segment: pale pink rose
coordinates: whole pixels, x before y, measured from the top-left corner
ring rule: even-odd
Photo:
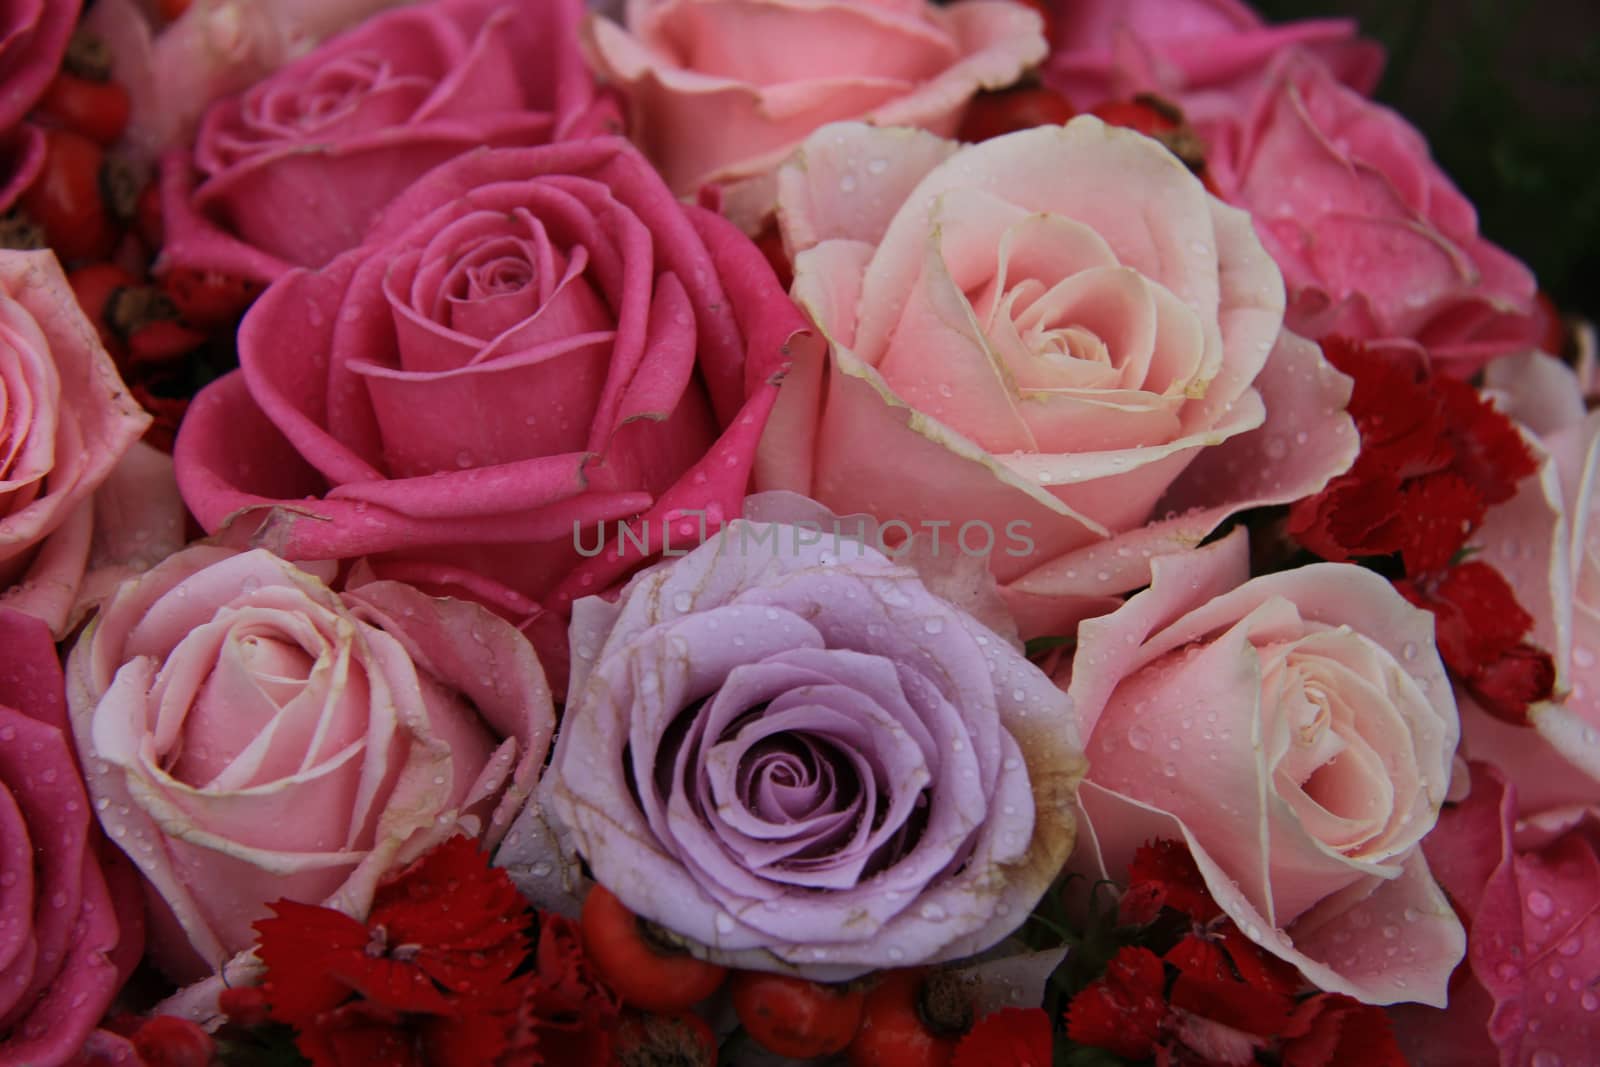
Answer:
[[[1276,55],[1291,48],[1302,50],[1327,65],[1339,80],[1366,95],[1375,88],[1385,58],[1381,46],[1358,38],[1355,20],[1338,18],[1312,19],[1270,26],[1240,0],[1055,0],[1051,25],[1052,53],[1044,69],[1046,80],[1081,110],[1144,92],[1156,93],[1182,106],[1193,117],[1221,116],[1245,103],[1250,91]]]
[[[1460,724],[1427,614],[1409,605],[1382,576],[1350,564],[1320,564],[1249,579],[1248,541],[1241,530],[1213,546],[1155,560],[1151,586],[1114,613],[1082,624],[1068,676],[1058,678],[1072,696],[1091,769],[1079,792],[1085,818],[1076,868],[1124,882],[1135,850],[1154,837],[1185,841],[1218,904],[1249,939],[1293,965],[1316,987],[1380,1004],[1413,1001],[1442,1006],[1448,977],[1462,956],[1466,936],[1433,878],[1418,843],[1434,824],[1447,789]]]
[[[194,0],[180,19],[158,29],[147,15],[149,4],[126,0],[97,0],[87,19],[87,26],[107,42],[113,58],[113,76],[129,90],[132,111],[126,138],[128,149],[149,157],[190,137],[203,110],[215,99],[244,88],[311,49],[322,40],[382,10],[411,2],[407,0]]]
[[[202,978],[254,943],[251,925],[278,898],[317,902],[362,917],[382,876],[460,828],[494,846],[530,788],[547,751],[554,720],[549,691],[533,650],[515,629],[474,604],[430,597],[397,582],[371,582],[339,594],[322,583],[335,569],[301,570],[268,553],[197,545],[120,587],[80,639],[68,664],[69,700],[76,739],[103,827],[146,876],[154,956],[175,979]]]
[[[91,560],[96,529],[94,498],[150,423],[150,418],[132,399],[88,319],[83,315],[53,253],[0,250],[0,603],[43,619],[60,638],[69,629]],[[140,510],[140,527],[162,544],[171,544],[170,513],[157,531],[137,500],[146,485],[155,499],[161,472],[142,465],[118,484],[127,505]],[[169,464],[165,482],[173,483]],[[165,496],[176,507],[176,496]]]
[[[966,548],[982,551],[984,526],[994,537],[988,557],[1026,636],[1067,633],[1077,620],[1115,608],[1119,595],[1146,583],[1151,556],[1194,546],[1234,511],[1313,493],[1353,461],[1358,440],[1345,409],[1351,387],[1312,344],[1282,329],[1282,280],[1244,215],[1209,196],[1196,177],[1155,141],[1084,115],[1064,127],[1041,127],[964,148],[920,131],[839,124],[819,130],[779,174],[781,227],[796,267],[792,294],[826,336],[826,350],[800,344],[757,458],[759,485],[803,491],[840,513],[863,512],[910,526],[948,522],[947,542],[970,523]]]
[[[1514,498],[1489,511],[1474,542],[1482,558],[1504,574],[1535,621],[1528,642],[1551,653],[1556,671],[1553,699],[1528,708],[1528,726],[1517,727],[1493,718],[1463,698],[1464,748],[1469,758],[1493,762],[1517,784],[1523,810],[1538,811],[1557,806],[1600,804],[1600,524],[1593,504],[1600,480],[1600,412],[1586,413],[1578,379],[1567,365],[1547,355],[1530,353],[1498,360],[1487,369],[1486,384],[1503,409],[1523,426],[1543,463],[1539,476],[1523,480]]]
[[[111,849],[104,855],[73,750],[59,662],[51,634],[39,620],[0,606],[0,872],[0,1064],[4,1067],[57,1067],[71,1063],[141,958],[143,928],[131,871]]]
[[[1532,348],[1544,331],[1533,313],[1536,279],[1523,264],[1479,235],[1475,208],[1437,167],[1421,134],[1401,116],[1338,83],[1326,67],[1301,55],[1283,55],[1248,104],[1233,109],[1244,120],[1199,128],[1210,143],[1206,170],[1219,196],[1251,213],[1263,242],[1282,270],[1289,292],[1288,324],[1315,339],[1335,333],[1366,342],[1415,341],[1452,373],[1471,373],[1492,357]]]
[[[1552,811],[1531,811],[1521,801],[1526,778],[1508,779],[1488,763],[1471,765],[1471,792],[1462,802],[1447,806],[1423,846],[1440,883],[1469,927],[1467,958],[1452,980],[1447,1013],[1411,1006],[1393,1014],[1397,1033],[1411,1067],[1572,1067],[1592,1063],[1600,1041],[1600,831],[1600,807],[1594,804]]]
[[[585,25],[585,42],[594,69],[623,92],[632,108],[632,134],[678,194],[692,194],[708,183],[728,183],[768,175],[812,131],[829,122],[857,119],[884,126],[915,126],[953,135],[967,100],[980,89],[1007,86],[1046,54],[1046,46],[1038,13],[1006,0],[968,0],[942,7],[912,0],[628,0],[625,27],[595,15]],[[744,223],[753,222],[771,208],[770,182],[757,182],[742,194]]]

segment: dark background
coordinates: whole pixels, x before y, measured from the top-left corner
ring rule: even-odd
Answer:
[[[1358,19],[1365,35],[1381,41],[1389,50],[1389,66],[1376,94],[1423,130],[1439,163],[1478,207],[1482,233],[1526,261],[1564,310],[1600,317],[1600,0],[1249,0],[1271,21],[1344,14]]]

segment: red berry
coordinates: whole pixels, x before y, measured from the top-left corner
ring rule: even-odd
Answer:
[[[180,267],[167,272],[161,279],[161,288],[174,303],[184,323],[199,329],[212,330],[233,324],[262,288],[256,283],[214,271]]]
[[[72,271],[67,276],[81,309],[94,325],[104,346],[115,354],[121,349],[122,343],[106,313],[111,300],[118,290],[139,284],[138,279],[128,271],[113,263],[94,263]]]
[[[774,1054],[800,1059],[836,1054],[848,1046],[860,1025],[865,997],[863,989],[825,985],[788,975],[739,971],[731,981],[732,1000],[740,1022],[753,1039]]]
[[[153,179],[147,183],[141,191],[135,207],[134,228],[149,250],[158,250],[164,243],[164,221],[160,195],[160,179]]]
[[[585,952],[602,980],[627,1004],[646,1011],[663,1012],[681,1011],[705,999],[718,989],[726,976],[726,968],[693,957],[674,935],[631,914],[611,892],[596,884],[585,899],[581,919],[582,938]]]
[[[61,126],[86,136],[103,145],[111,145],[121,138],[129,118],[131,105],[127,91],[120,85],[111,81],[97,81],[77,76],[63,69],[48,87],[38,106],[39,112]]]
[[[961,1036],[971,1028],[973,1013],[972,1001],[957,980],[941,973],[912,969],[884,973],[879,984],[867,994],[862,1024],[848,1051],[849,1067],[948,1067]]]
[[[158,319],[141,326],[129,335],[127,343],[129,365],[136,368],[153,364],[163,364],[177,360],[198,348],[205,342],[206,337],[170,319]]]
[[[61,259],[71,261],[107,259],[115,247],[118,233],[101,193],[101,172],[107,160],[103,148],[88,137],[69,130],[55,129],[46,131],[46,156],[40,173],[19,201],[24,210],[43,227],[49,243]]]
[[[1116,100],[1102,103],[1093,108],[1090,112],[1108,124],[1127,128],[1152,136],[1173,131],[1181,125],[1181,119],[1176,117],[1169,111],[1142,100]]]
[[[698,1015],[687,1011],[666,1014],[628,1013],[617,1029],[614,1051],[617,1067],[658,1067],[669,1064],[675,1067],[716,1067],[718,1056],[717,1039],[710,1025]]]
[[[148,1067],[209,1067],[216,1051],[215,1041],[206,1032],[193,1022],[173,1016],[160,1015],[147,1020],[132,1038],[132,1042],[140,1057]]]
[[[979,93],[970,103],[957,135],[958,140],[974,143],[1021,130],[1041,126],[1065,124],[1077,113],[1062,95],[1044,86],[1018,86],[1003,91]]]

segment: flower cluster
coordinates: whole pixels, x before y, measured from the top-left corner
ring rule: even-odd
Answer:
[[[1600,464],[1593,329],[1566,336],[1527,268],[1490,241],[1416,129],[1371,98],[1385,58],[1344,19],[1269,25],[1238,0],[29,0],[0,6],[0,1064],[64,1067],[841,1063],[1266,1065],[1583,1063],[1600,1041],[1594,883],[1600,868],[1600,529],[1590,519]]]

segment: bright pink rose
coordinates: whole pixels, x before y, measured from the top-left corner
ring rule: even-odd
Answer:
[[[105,41],[111,54],[113,77],[129,90],[132,111],[124,147],[135,153],[151,156],[188,140],[204,108],[220,96],[242,90],[337,32],[381,10],[412,0],[193,0],[180,18],[155,33],[147,16],[150,0],[97,0],[85,21],[89,29]]]
[[[1243,104],[1275,55],[1297,48],[1323,61],[1341,81],[1368,95],[1377,83],[1384,59],[1381,46],[1359,39],[1353,19],[1312,19],[1272,27],[1240,0],[1058,0],[1053,5],[1052,52],[1044,71],[1047,80],[1081,110],[1149,91],[1181,105],[1194,118],[1220,117]]]
[[[1491,765],[1473,762],[1469,796],[1445,808],[1424,845],[1431,866],[1470,930],[1466,961],[1452,982],[1447,1013],[1409,1007],[1395,1014],[1397,1030],[1412,1067],[1573,1067],[1593,1063],[1600,1035],[1600,806],[1591,805],[1544,812],[1530,811],[1520,800],[1521,778],[1510,782]]]
[[[1512,726],[1489,716],[1468,699],[1462,699],[1464,748],[1469,758],[1492,762],[1517,785],[1523,810],[1536,811],[1559,806],[1600,804],[1600,526],[1591,505],[1600,483],[1600,412],[1587,414],[1577,378],[1568,366],[1550,356],[1534,353],[1500,359],[1489,367],[1485,382],[1504,410],[1524,427],[1545,463],[1538,477],[1525,479],[1515,497],[1490,511],[1474,541],[1483,559],[1504,574],[1535,623],[1527,641],[1551,653],[1556,670],[1553,700],[1529,707],[1527,727]]]
[[[1248,541],[1241,530],[1213,546],[1155,560],[1151,585],[1117,612],[1082,624],[1066,682],[1083,734],[1091,772],[1079,791],[1086,821],[1076,867],[1124,883],[1134,851],[1154,837],[1186,841],[1215,900],[1249,939],[1297,967],[1317,988],[1380,1004],[1413,1001],[1442,1006],[1448,977],[1462,956],[1465,936],[1418,848],[1444,801],[1459,730],[1456,708],[1434,642],[1431,616],[1411,606],[1379,574],[1348,564],[1321,564],[1249,579]]]
[[[1353,461],[1358,438],[1345,411],[1350,386],[1314,345],[1282,330],[1282,280],[1244,215],[1209,196],[1193,175],[1156,141],[1084,116],[1063,127],[1039,127],[965,148],[918,131],[839,124],[819,130],[779,174],[780,216],[786,246],[796,255],[794,292],[829,344],[799,351],[759,456],[762,487],[803,491],[840,513],[864,512],[918,529],[945,522],[949,539],[970,523],[966,547],[988,555],[1026,635],[1070,633],[1073,622],[1117,606],[1117,595],[1145,584],[1152,555],[1194,546],[1232,512],[1313,493]]]
[[[268,290],[247,315],[239,334],[241,370],[200,393],[183,426],[175,451],[185,498],[206,530],[258,540],[291,559],[373,558],[381,573],[482,600],[535,630],[558,678],[567,612],[574,597],[601,591],[663,547],[670,517],[677,548],[739,513],[757,442],[775,395],[788,339],[805,325],[756,247],[711,212],[677,202],[644,158],[621,138],[603,138],[531,149],[473,153],[431,173],[398,201],[366,244],[318,272],[294,271]],[[617,523],[637,517],[645,549],[619,536]]]
[[[585,41],[595,70],[625,93],[633,113],[632,133],[678,194],[692,194],[708,183],[727,183],[766,176],[812,131],[829,122],[856,118],[883,126],[918,126],[951,136],[970,97],[980,89],[1007,86],[1047,53],[1037,13],[1003,0],[969,0],[943,7],[914,0],[628,0],[625,27],[594,15],[585,25]],[[758,181],[736,195],[732,207],[742,223],[754,223],[771,208],[771,183]]]
[[[1432,161],[1425,139],[1399,115],[1340,84],[1325,67],[1302,56],[1286,55],[1278,62],[1232,129],[1199,127],[1211,143],[1207,171],[1221,197],[1251,212],[1263,242],[1280,266],[1289,289],[1288,325],[1311,338],[1337,334],[1368,342],[1417,341],[1454,373],[1470,373],[1491,357],[1533,347],[1543,330],[1532,314],[1536,280],[1524,265],[1479,235],[1475,210]]]
[[[20,122],[33,106],[55,75],[78,17],[81,0],[14,0],[0,9],[0,133]]]
[[[62,637],[73,620],[97,533],[94,498],[151,422],[131,397],[89,321],[84,317],[53,253],[0,250],[0,601],[40,618]],[[137,477],[133,485],[153,485],[159,470],[148,481]],[[161,531],[162,540],[170,541],[170,531]]]
[[[437,0],[375,17],[236,96],[214,103],[202,121],[192,155],[174,151],[162,165],[162,199],[166,228],[163,265],[211,268],[267,282],[295,266],[318,267],[359,242],[377,216],[407,185],[437,165],[477,146],[531,146],[599,129],[605,118],[575,44],[580,0]]]
[[[0,1064],[4,1067],[58,1067],[71,1061],[136,965],[142,952],[143,932],[138,911],[124,908],[131,887],[125,868],[102,863],[96,851],[100,844],[71,742],[61,673],[52,637],[44,625],[32,617],[0,607]]]
[[[554,729],[550,692],[533,650],[514,629],[475,604],[430,597],[398,582],[371,582],[339,595],[322,583],[332,565],[308,573],[268,553],[201,546],[187,549],[119,588],[81,637],[69,660],[69,700],[76,739],[103,827],[146,876],[156,958],[176,979],[200,978],[255,942],[251,926],[278,897],[326,904],[361,918],[381,877],[460,829],[495,844],[534,783]]]

